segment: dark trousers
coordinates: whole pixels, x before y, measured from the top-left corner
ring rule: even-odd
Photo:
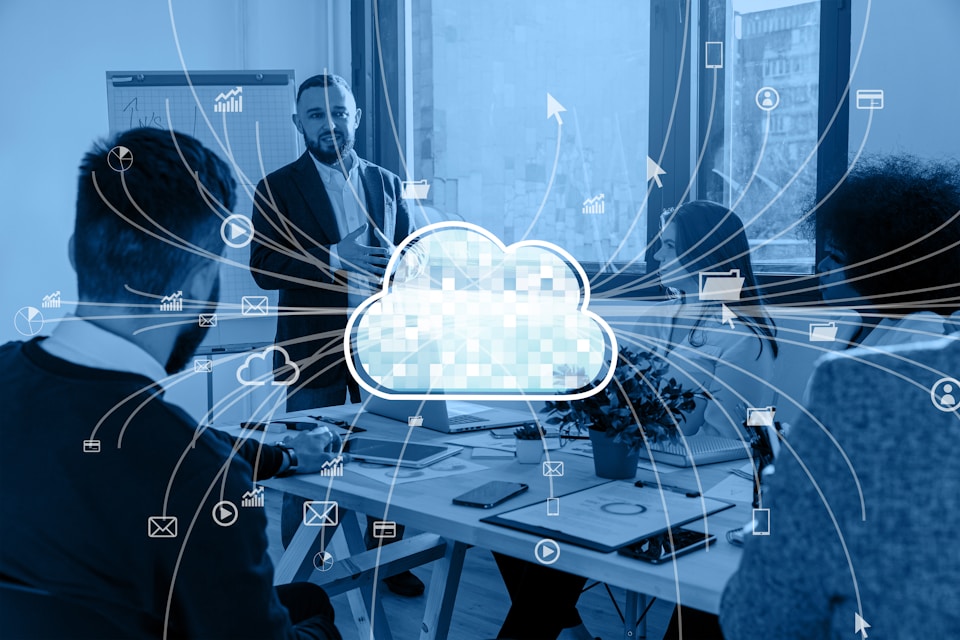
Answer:
[[[511,600],[511,607],[497,637],[501,639],[520,640],[553,640],[566,628],[574,627],[582,623],[576,604],[588,579],[583,577],[563,572],[550,567],[494,553],[495,559]]]
[[[275,588],[280,602],[288,611],[291,620],[300,633],[298,637],[309,637],[315,640],[342,640],[342,636],[334,625],[334,610],[326,593],[319,586],[309,583],[299,582],[285,585],[280,585]]]

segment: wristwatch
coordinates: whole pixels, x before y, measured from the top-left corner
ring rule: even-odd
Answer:
[[[289,461],[289,464],[287,468],[281,472],[277,474],[277,477],[287,477],[293,475],[297,472],[298,464],[298,458],[294,449],[282,443],[278,443],[278,447],[285,452]]]

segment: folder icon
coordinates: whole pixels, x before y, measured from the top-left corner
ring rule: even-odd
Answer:
[[[408,427],[421,427],[423,424],[423,417],[418,415],[419,416],[408,416]]]
[[[699,297],[701,301],[717,301],[726,302],[739,301],[744,279],[740,274],[739,269],[732,269],[728,272],[699,272]]]
[[[811,323],[809,326],[809,342],[831,342],[835,341],[837,333],[837,327],[835,322],[828,322],[824,323]]]
[[[412,199],[416,200],[427,199],[430,187],[430,186],[426,179],[416,181],[402,181],[401,186],[402,187],[401,196],[404,199]]]
[[[762,408],[747,408],[747,426],[768,427],[774,427],[774,423],[775,407],[771,406]]]

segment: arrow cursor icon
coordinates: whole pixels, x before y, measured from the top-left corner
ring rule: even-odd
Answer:
[[[730,329],[735,329],[733,320],[738,317],[737,316],[727,305],[723,304],[721,306],[721,324],[725,324],[729,323]]]
[[[866,629],[871,627],[871,625],[865,621],[859,613],[860,612],[855,612],[855,633],[862,633],[862,639],[866,639],[868,636]]]
[[[647,158],[647,181],[654,180],[659,188],[662,188],[663,184],[659,176],[666,174],[666,171],[660,167],[660,165],[649,156]]]
[[[555,116],[558,124],[562,124],[563,122],[559,114],[566,111],[566,110],[551,94],[547,93],[547,119]]]

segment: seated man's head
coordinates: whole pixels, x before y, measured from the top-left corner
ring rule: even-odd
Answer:
[[[153,128],[139,128],[122,133],[107,142],[97,142],[81,161],[77,200],[75,229],[71,242],[71,258],[77,273],[79,298],[78,314],[93,320],[115,316],[136,317],[158,313],[159,297],[182,291],[184,300],[204,301],[199,305],[185,305],[183,314],[167,314],[166,318],[175,331],[175,346],[166,367],[169,373],[181,370],[205,334],[198,326],[198,314],[215,310],[218,296],[218,267],[224,245],[220,235],[221,222],[233,207],[235,182],[226,163],[190,136]],[[108,157],[115,146],[130,151],[122,158]]]
[[[871,307],[878,313],[898,315],[927,310],[947,315],[960,308],[960,167],[955,164],[924,163],[909,157],[894,157],[865,163],[856,167],[817,213],[817,222],[824,239],[823,258],[818,265],[823,300],[851,307]]]

